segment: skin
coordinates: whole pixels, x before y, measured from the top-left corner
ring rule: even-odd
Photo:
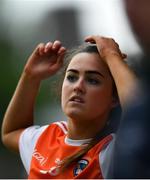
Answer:
[[[108,118],[108,116],[114,104],[112,92],[112,78],[105,63],[100,58],[99,54],[93,53],[80,53],[74,56],[69,65],[67,69],[62,88],[62,108],[64,112],[68,118],[68,127],[69,131],[68,134],[69,138],[74,139],[79,139],[90,138],[103,128]],[[82,102],[74,101],[69,100],[75,96],[81,97]],[[86,125],[86,131],[84,130]]]
[[[68,136],[72,138],[77,139],[93,137],[96,131],[100,130],[104,125],[108,115],[112,107],[112,82],[106,67],[107,66],[112,75],[116,85],[121,106],[124,111],[126,106],[139,96],[137,89],[139,88],[137,79],[133,71],[126,64],[123,59],[125,56],[120,50],[118,44],[113,39],[99,36],[89,36],[84,40],[87,42],[96,44],[101,58],[95,54],[90,55],[86,53],[79,54],[73,58],[67,70],[76,68],[77,78],[78,79],[75,83],[71,83],[66,80],[68,72],[66,74],[62,89],[62,107],[69,121],[69,131]],[[49,42],[45,44],[39,44],[35,49],[29,58],[24,68],[16,89],[7,109],[3,120],[2,129],[2,140],[5,146],[6,146],[10,149],[18,152],[19,150],[18,144],[20,135],[24,129],[34,124],[34,109],[36,97],[42,80],[50,77],[56,73],[62,67],[64,54],[66,50],[62,45],[60,41],[55,41],[53,42]],[[86,70],[95,70],[103,74],[105,78],[97,76],[102,82],[100,86],[92,86],[88,83]],[[74,94],[82,97],[85,102],[84,104],[66,102]],[[96,103],[94,109],[92,105]],[[91,109],[96,113],[91,113]],[[103,96],[107,96],[105,100]],[[93,125],[90,127],[91,121]],[[98,97],[99,101],[96,102]],[[83,111],[81,112],[80,107]],[[86,58],[86,60],[82,60]]]
[[[14,151],[18,152],[19,149],[18,144],[20,135],[24,129],[32,125],[33,125],[34,119],[34,108],[36,97],[38,93],[41,81],[53,75],[54,74],[62,67],[64,54],[66,50],[65,47],[62,46],[60,41],[56,41],[54,42],[49,42],[46,44],[40,43],[35,49],[31,55],[28,59],[21,76],[17,86],[14,94],[10,102],[5,114],[2,126],[2,140],[5,145],[5,146]]]

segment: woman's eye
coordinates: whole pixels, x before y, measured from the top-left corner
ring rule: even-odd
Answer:
[[[87,82],[92,85],[99,85],[100,84],[100,80],[93,78],[87,78]]]
[[[68,81],[70,82],[74,82],[79,78],[77,76],[73,75],[68,75],[67,78]]]

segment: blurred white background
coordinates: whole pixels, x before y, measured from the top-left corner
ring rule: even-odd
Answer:
[[[122,50],[127,52],[127,54],[134,54],[140,52],[140,49],[136,42],[128,24],[128,21],[125,14],[124,9],[123,0],[20,0],[4,0],[3,3],[3,7],[2,11],[4,20],[7,25],[7,32],[10,39],[17,45],[25,47],[29,46],[31,42],[35,41],[36,34],[38,31],[38,27],[42,21],[46,18],[46,16],[60,10],[74,9],[76,13],[78,28],[81,40],[87,35],[94,34],[100,34],[100,35],[113,37],[119,43]],[[49,21],[49,25],[54,26],[56,23]],[[47,26],[45,23],[45,29]],[[65,27],[69,29],[71,27]]]

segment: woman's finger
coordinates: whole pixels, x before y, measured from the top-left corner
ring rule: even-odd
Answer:
[[[38,55],[43,55],[44,54],[44,50],[45,46],[44,43],[40,43],[38,46]]]
[[[61,42],[57,40],[55,41],[54,42],[52,46],[52,50],[54,51],[58,51],[61,46]]]
[[[51,43],[53,42],[49,42],[47,43],[46,44],[44,50],[45,54],[46,53],[51,49],[53,44]]]
[[[64,47],[60,47],[60,48],[57,54],[60,55],[66,52],[66,48]]]
[[[94,37],[95,36],[88,36],[85,38],[85,42],[95,43],[94,44],[96,43]]]

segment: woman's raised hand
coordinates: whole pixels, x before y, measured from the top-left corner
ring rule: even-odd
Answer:
[[[100,56],[105,60],[107,59],[107,57],[114,55],[121,56],[119,57],[123,59],[127,57],[127,55],[121,52],[120,48],[119,50],[119,45],[116,43],[114,39],[106,37],[91,35],[93,36],[89,36],[85,38],[86,43],[87,42],[94,43],[96,44],[99,51]]]
[[[47,78],[54,74],[62,67],[64,55],[66,51],[66,48],[62,46],[60,41],[56,40],[57,41],[45,43],[47,44],[42,43],[37,46],[29,58],[26,65],[25,66],[24,71],[26,75],[32,78],[39,80],[39,81]]]

